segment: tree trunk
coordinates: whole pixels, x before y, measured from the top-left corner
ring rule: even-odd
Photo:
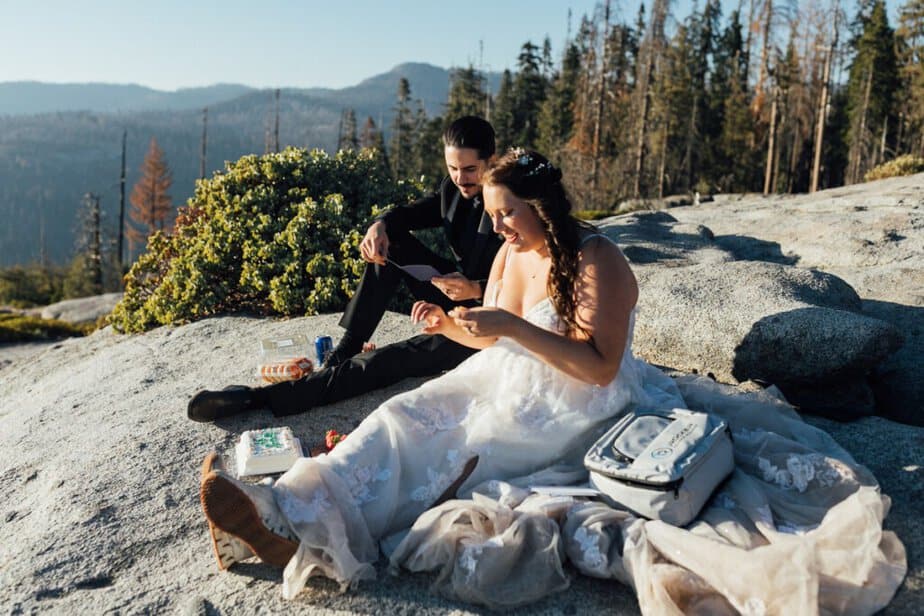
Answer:
[[[760,100],[763,92],[764,84],[768,71],[771,23],[773,10],[773,5],[772,0],[766,0],[764,7],[764,18],[762,30],[762,42],[759,71],[755,94],[755,99]]]
[[[818,118],[815,139],[814,155],[810,191],[810,193],[816,192],[818,188],[820,168],[821,153],[823,148],[823,138],[826,116],[827,101],[831,59],[834,50],[833,46],[825,49],[825,61],[823,75],[822,91],[818,109]]]
[[[598,194],[598,185],[601,127],[604,104],[606,69],[608,65],[608,55],[609,45],[608,36],[610,12],[610,0],[605,1],[602,46],[602,57],[599,66],[599,75],[595,89],[596,93],[592,145],[591,199],[593,209],[599,209]]]
[[[779,188],[779,173],[781,152],[782,148],[777,146],[775,149],[771,181],[771,188],[773,192],[777,192]],[[785,135],[785,128],[787,124],[787,118],[784,110],[780,115],[777,131],[779,135]]]
[[[126,152],[127,130],[123,129],[121,159],[119,220],[117,244],[117,261],[119,269],[119,275],[120,279],[124,272],[123,249],[123,241],[125,233],[125,197],[126,175]]]
[[[640,108],[638,129],[636,140],[635,175],[633,185],[633,197],[641,197],[641,183],[645,159],[645,143],[647,139],[651,74],[660,50],[660,44],[663,34],[663,29],[668,7],[668,0],[654,0],[649,29],[639,54],[644,60],[641,78],[637,86]]]
[[[885,157],[886,141],[888,126],[888,115],[884,119],[882,132],[879,151],[878,162],[880,163],[885,162]]]
[[[868,110],[870,94],[871,94],[872,70],[870,66],[867,71],[867,76],[863,102],[859,116],[859,127],[854,136],[854,140],[851,145],[852,155],[852,161],[849,183],[853,184],[859,182],[861,160],[866,130],[866,117]]]
[[[694,137],[696,133],[696,119],[698,115],[699,107],[699,96],[694,95],[693,100],[693,106],[690,119],[688,126],[685,154],[685,168],[687,179],[687,186],[688,190],[693,190],[693,167],[692,156]]]
[[[767,158],[766,159],[763,193],[764,196],[769,195],[772,177],[772,169],[775,150],[775,139],[777,111],[778,90],[774,88],[771,106],[771,113],[769,129]]]
[[[664,180],[666,163],[668,140],[670,129],[670,123],[668,122],[664,129],[662,141],[660,163],[659,161],[658,184],[658,197],[663,199],[664,193]]]

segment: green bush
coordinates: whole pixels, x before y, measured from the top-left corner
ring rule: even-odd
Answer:
[[[321,151],[289,148],[280,153],[262,156],[250,155],[227,165],[225,172],[197,183],[195,194],[181,211],[171,235],[158,232],[149,238],[147,249],[125,277],[125,295],[109,319],[118,331],[140,332],[162,324],[186,322],[223,312],[248,311],[263,314],[296,315],[342,310],[364,267],[357,246],[370,219],[388,205],[405,203],[423,194],[419,183],[392,180],[375,150],[343,151],[332,157]]]
[[[910,154],[906,154],[884,163],[877,166],[865,174],[864,181],[870,181],[894,177],[904,176],[924,172],[924,158],[918,157]]]
[[[64,282],[66,278],[66,271],[59,267],[51,266],[46,267],[36,264],[24,266],[16,266],[0,269],[0,305],[7,305],[19,308],[24,308],[47,305],[61,300],[64,296]]]
[[[95,326],[83,327],[60,321],[16,314],[0,314],[0,343],[37,341],[38,340],[51,340],[69,337],[83,336]]]

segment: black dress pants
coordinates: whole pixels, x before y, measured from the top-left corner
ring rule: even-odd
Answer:
[[[391,263],[382,266],[368,262],[355,292],[346,308],[339,324],[356,340],[365,341],[370,339],[401,282],[405,283],[415,298],[437,304],[448,310],[455,304],[429,281],[419,281]],[[389,232],[389,258],[400,265],[426,264],[432,266],[443,274],[457,271],[455,263],[436,254],[408,232]]]
[[[356,396],[388,386],[408,377],[432,376],[453,368],[477,351],[457,343],[443,336],[422,334],[407,340],[387,345],[373,351],[357,355],[332,368],[323,369],[297,381],[279,383],[265,387],[269,409],[277,416],[291,415],[307,411],[311,408]]]
[[[265,388],[269,409],[278,416],[301,413],[311,408],[356,396],[391,385],[405,378],[433,376],[453,368],[476,351],[440,335],[418,335],[408,340],[388,345],[371,352],[356,355],[333,368],[325,368],[297,381],[274,384]],[[428,281],[419,281],[388,262],[385,266],[368,263],[357,288],[339,324],[356,340],[367,341],[379,323],[400,283],[404,282],[416,298],[438,304],[447,311],[457,305]],[[442,273],[457,272],[456,264],[434,253],[408,232],[389,231],[389,258],[401,265],[429,264]],[[462,305],[478,305],[470,300]]]

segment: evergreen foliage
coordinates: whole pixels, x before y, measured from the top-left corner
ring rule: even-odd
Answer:
[[[357,149],[359,146],[359,141],[357,133],[357,123],[354,109],[348,108],[343,111],[341,117],[341,124],[338,139],[338,151],[342,149]]]
[[[496,143],[498,151],[503,152],[516,144],[515,123],[515,103],[513,88],[513,76],[509,70],[505,70],[502,75],[491,118],[496,136]]]
[[[481,117],[486,117],[487,96],[485,79],[482,73],[469,64],[467,67],[454,69],[451,74],[451,84],[445,111],[443,118],[446,126],[454,120],[460,117],[470,115]]]
[[[539,48],[528,41],[522,46],[518,61],[518,72],[514,79],[511,93],[513,106],[511,116],[512,120],[511,135],[514,145],[527,145],[531,147],[536,144],[538,135],[538,123],[539,111],[546,94],[547,83],[543,73],[543,63]]]
[[[848,163],[847,181],[852,183],[860,180],[868,169],[877,164],[884,155],[886,147],[894,145],[894,132],[896,124],[895,103],[900,86],[894,32],[889,25],[884,0],[873,0],[868,6],[868,13],[861,9],[855,22],[856,33],[854,43],[856,53],[850,67],[847,89],[848,94],[847,111],[849,122],[847,140],[850,144],[850,159]]]
[[[436,190],[446,173],[444,158],[442,135],[444,119],[438,116],[431,119],[423,117],[417,122],[421,128],[415,143],[415,155],[420,175],[423,179],[423,184],[427,189]]]
[[[761,191],[787,193],[813,189],[817,151],[819,188],[860,181],[870,170],[908,153],[924,158],[924,0],[903,0],[896,30],[889,25],[884,0],[863,0],[848,37],[840,35],[846,22],[838,3],[742,2],[724,19],[719,0],[702,0],[684,17],[671,14],[671,1],[656,0],[623,17],[618,3],[602,1],[584,17],[557,56],[547,37],[539,47],[528,40],[521,46],[514,70],[505,70],[493,98],[485,75],[471,64],[452,70],[443,115],[428,116],[422,101],[411,96],[412,87],[434,110],[446,87],[411,82],[422,74],[410,65],[390,75],[388,83],[397,85],[397,96],[379,92],[375,108],[354,97],[321,114],[288,115],[282,126],[298,126],[299,134],[282,137],[284,143],[322,143],[343,150],[368,149],[359,159],[382,182],[411,178],[432,189],[445,174],[440,133],[454,119],[466,114],[487,117],[495,127],[499,152],[516,145],[540,150],[562,167],[565,182],[577,210],[611,211],[628,197],[642,201],[675,193]],[[170,234],[169,169],[153,139],[131,202],[132,235],[137,244],[159,229],[132,284],[141,289],[143,276],[167,280],[166,255],[180,250]],[[0,153],[0,172],[15,181],[0,184],[0,200],[34,204],[48,221],[61,210],[43,205],[60,201],[27,159],[12,163]],[[159,296],[139,321],[148,325],[235,307],[226,288],[213,300],[197,299],[202,306],[168,315],[167,300]],[[17,283],[16,299],[77,293],[77,282],[97,279],[79,250],[67,286],[38,292]],[[87,113],[78,132],[64,141],[71,150],[68,168],[58,172],[73,185],[82,172],[74,163],[75,143],[86,141],[97,125],[111,120]],[[285,311],[295,303],[283,290],[290,282],[280,282],[257,302],[257,291],[246,291],[247,307]],[[249,136],[217,150],[232,160],[253,149],[252,138],[263,126],[235,127]],[[312,193],[318,226],[332,225],[325,216],[341,207],[329,193]],[[266,166],[276,173],[290,163],[246,157],[230,166],[222,185],[249,165]],[[195,197],[183,216],[187,227],[214,196],[211,188]],[[201,283],[191,268],[183,275],[171,269],[169,284],[185,289]],[[184,145],[174,129],[161,131],[171,157],[180,159]],[[230,106],[210,124],[218,134],[237,120],[237,107]],[[308,301],[298,311],[336,305],[329,290]],[[41,240],[29,249],[33,255],[47,255],[45,239]],[[112,124],[106,138],[115,143],[124,126]],[[323,258],[309,267],[326,281]],[[182,164],[177,171],[182,186],[190,184]],[[32,184],[30,196],[9,187]],[[0,229],[0,240],[11,242],[11,232]],[[356,109],[369,118],[359,128]],[[13,126],[0,117],[0,128]]]
[[[417,132],[415,124],[415,117],[411,107],[411,89],[408,80],[402,77],[399,81],[396,104],[391,129],[391,140],[389,150],[392,175],[396,178],[406,178],[414,175],[414,143]]]
[[[66,273],[63,268],[55,266],[44,266],[37,264],[26,266],[16,266],[0,269],[0,305],[18,308],[26,308],[51,304],[64,299],[64,281]]]
[[[563,58],[561,71],[553,75],[549,89],[549,94],[541,106],[538,119],[537,149],[550,157],[554,161],[558,159],[559,152],[567,142],[573,129],[574,119],[574,107],[580,70],[580,52],[574,43],[568,45]]]
[[[119,273],[112,242],[107,240],[103,225],[99,196],[89,193],[84,196],[83,208],[79,216],[79,229],[75,244],[75,254],[64,280],[63,295],[67,298],[82,297],[98,295],[109,289],[118,288]]]
[[[227,165],[226,171],[197,184],[195,195],[182,210],[172,233],[156,232],[149,240],[147,252],[138,259],[126,277],[125,296],[112,313],[111,321],[119,331],[140,332],[159,325],[189,321],[223,312],[246,310],[261,314],[297,315],[342,310],[364,267],[358,249],[361,233],[379,209],[392,204],[405,203],[422,193],[417,183],[392,181],[374,150],[343,150],[333,157],[321,151],[288,148],[282,152],[260,156],[250,155]]]

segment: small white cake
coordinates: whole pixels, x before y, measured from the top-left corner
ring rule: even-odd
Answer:
[[[277,473],[286,471],[303,455],[300,442],[288,427],[244,431],[236,448],[236,456],[238,476],[244,476]]]

